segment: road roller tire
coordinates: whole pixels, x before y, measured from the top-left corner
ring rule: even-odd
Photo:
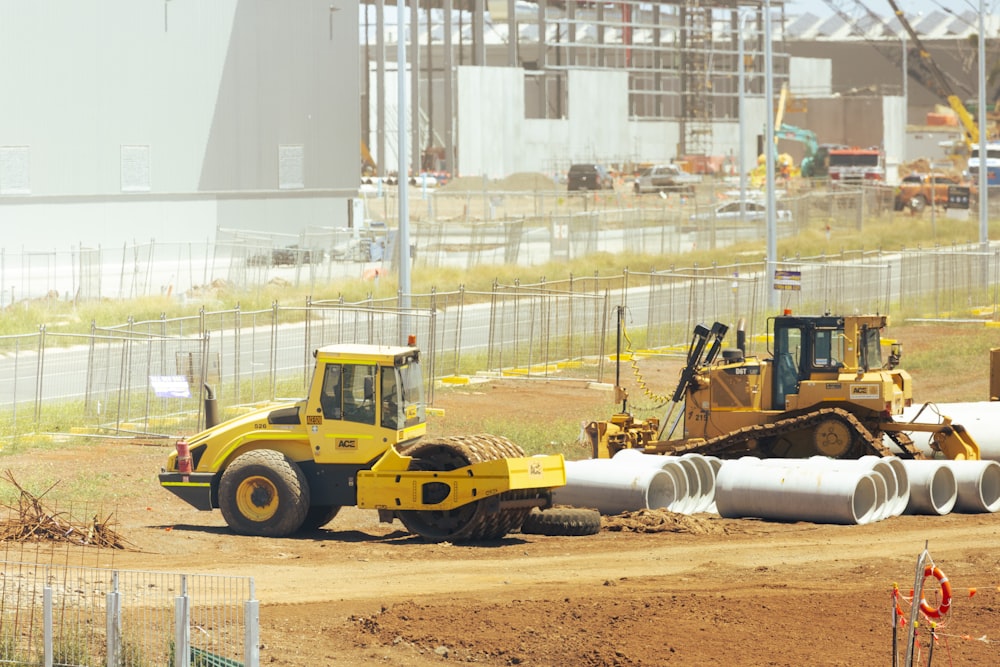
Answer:
[[[491,511],[489,501],[477,501],[449,510],[409,510],[397,512],[397,516],[407,530],[431,542],[464,542],[497,540],[521,526],[530,511],[530,507]],[[523,450],[509,440],[500,436],[481,434],[424,439],[402,450],[401,454],[412,457],[410,470],[447,471],[485,461],[525,456]],[[538,493],[530,490],[508,491],[500,495],[500,500],[533,498]],[[448,486],[441,484],[442,499],[448,494]]]
[[[239,456],[223,473],[219,486],[219,505],[224,518],[232,530],[238,534],[269,537],[283,537],[295,533],[302,526],[310,507],[309,488],[305,475],[296,463],[281,453],[273,450],[253,450]]]
[[[302,524],[299,530],[304,531],[315,530],[321,528],[334,519],[341,509],[340,505],[319,505],[310,507]]]
[[[601,514],[595,510],[576,508],[551,508],[544,510],[536,509],[530,512],[521,528],[521,533],[551,536],[584,536],[598,534],[601,529]]]

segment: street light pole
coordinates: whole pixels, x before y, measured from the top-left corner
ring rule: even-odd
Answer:
[[[407,317],[406,311],[410,306],[411,279],[410,274],[408,191],[409,184],[408,173],[408,140],[406,118],[407,111],[406,82],[406,51],[404,22],[406,15],[404,0],[397,0],[397,104],[398,118],[397,122],[398,172],[399,213],[397,246],[399,273],[400,308],[404,311],[403,318]],[[409,332],[405,323],[400,334],[404,345]]]
[[[775,133],[773,112],[774,98],[771,21],[771,0],[764,0],[765,92],[766,107],[765,120],[766,195],[767,252],[766,259],[766,281],[769,307],[776,310],[778,306],[778,292],[774,288],[777,260],[775,174]]]
[[[902,68],[903,72],[902,89],[902,94],[904,101],[904,125],[908,124],[908,55],[907,36],[905,30],[901,36],[902,44]]]
[[[745,207],[747,192],[747,176],[745,156],[746,151],[745,146],[745,60],[744,39],[745,23],[752,14],[746,13],[740,16],[738,27],[738,84],[739,88],[738,101],[739,142],[738,147],[738,162],[740,190],[740,221],[745,222]]]
[[[979,237],[981,248],[984,253],[988,250],[989,245],[988,224],[988,188],[987,171],[988,145],[986,115],[986,97],[985,22],[985,13],[984,0],[979,0],[979,13],[978,28],[979,32],[978,47],[978,121],[979,143],[979,169],[978,178],[979,204],[978,208],[979,222]],[[989,276],[986,270],[986,261],[984,256],[983,265],[984,287]]]

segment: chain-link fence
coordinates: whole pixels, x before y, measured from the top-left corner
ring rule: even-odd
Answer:
[[[0,563],[0,665],[41,665],[139,667],[187,665],[259,665],[259,607],[252,578],[105,569],[6,561]]]
[[[730,185],[709,180],[694,197],[634,195],[623,184],[618,190],[577,193],[556,190],[506,191],[486,183],[481,190],[415,190],[410,222],[411,257],[416,267],[470,269],[484,264],[530,266],[582,258],[597,252],[645,256],[726,247],[742,241],[760,241],[766,233],[763,220],[739,221],[721,209],[734,193]],[[297,234],[230,229],[217,229],[214,240],[188,243],[125,243],[121,246],[17,251],[0,248],[0,308],[30,299],[94,300],[169,295],[182,299],[198,297],[217,286],[250,292],[278,283],[312,288],[342,277],[373,276],[396,256],[398,192],[387,187],[380,197],[367,200],[368,215],[351,228],[310,227]],[[892,213],[892,188],[879,187],[802,190],[781,197],[777,237],[790,237],[818,226],[863,231],[871,216]]]
[[[395,298],[352,303],[310,300],[300,307],[279,306],[257,311],[233,309],[92,329],[89,335],[46,332],[0,337],[0,371],[7,380],[0,387],[0,434],[12,439],[29,432],[78,432],[104,436],[159,437],[197,431],[203,423],[205,398],[213,398],[223,418],[262,404],[304,397],[309,385],[315,348],[336,343],[402,344],[413,334],[422,351],[427,400],[433,402],[437,379],[487,372],[496,376],[580,378],[603,382],[618,344],[619,312],[630,345],[637,348],[683,348],[696,324],[720,321],[732,328],[742,319],[751,344],[766,332],[766,317],[777,310],[768,300],[775,280],[762,261],[738,264],[623,272],[612,276],[571,276],[565,280],[493,285],[488,291],[454,290],[409,295],[406,309]],[[777,308],[803,313],[907,313],[909,317],[1000,319],[1000,258],[997,250],[969,246],[888,253],[873,251],[781,261],[775,268],[787,277]]]

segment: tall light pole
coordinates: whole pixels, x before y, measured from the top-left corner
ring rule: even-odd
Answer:
[[[397,247],[399,272],[400,308],[405,311],[409,309],[411,286],[408,217],[408,140],[406,120],[407,106],[405,69],[407,60],[406,53],[404,22],[406,16],[404,0],[397,0],[397,101],[398,119],[397,123],[398,139],[398,173],[399,211]],[[405,344],[409,332],[404,324],[400,333],[402,338],[401,344]]]
[[[978,38],[978,121],[979,143],[979,169],[978,178],[979,204],[978,208],[979,222],[979,238],[982,250],[987,251],[989,246],[988,227],[988,190],[987,169],[988,145],[986,115],[986,98],[985,17],[984,0],[979,0]],[[984,287],[988,278],[985,257],[983,263]]]
[[[902,85],[902,94],[904,101],[904,127],[908,122],[908,55],[907,36],[904,30],[901,36],[902,44],[902,72],[903,76]]]
[[[778,309],[778,292],[774,288],[774,284],[777,261],[776,210],[775,183],[775,133],[773,112],[774,98],[771,21],[771,0],[764,0],[764,36],[765,98],[766,102],[765,127],[766,189],[767,248],[766,255],[766,282],[768,293],[768,304],[771,309]]]
[[[741,222],[745,220],[745,208],[747,189],[747,178],[745,156],[745,63],[744,37],[745,25],[751,14],[747,13],[741,15],[738,25],[738,113],[739,131],[738,158],[738,165],[740,181],[740,218]]]

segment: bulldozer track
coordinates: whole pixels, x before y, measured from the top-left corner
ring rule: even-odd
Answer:
[[[779,420],[769,424],[747,426],[732,432],[703,441],[680,445],[672,449],[671,454],[699,453],[705,455],[752,454],[759,449],[759,443],[777,439],[790,434],[811,429],[827,419],[836,418],[848,424],[855,434],[855,444],[847,454],[850,459],[871,454],[882,457],[898,455],[883,443],[881,431],[874,433],[852,413],[841,408],[824,408],[802,415]],[[887,433],[902,451],[901,458],[925,458],[905,433]]]
[[[530,511],[530,507],[503,508],[494,511],[486,502],[478,501],[449,511],[420,510],[416,511],[401,511],[397,514],[407,529],[431,541],[477,541],[498,539],[522,525]],[[501,436],[486,434],[476,434],[423,439],[401,451],[404,455],[413,457],[422,470],[446,470],[492,460],[521,457],[525,455],[521,447]],[[500,495],[500,500],[520,500],[534,497],[539,492],[530,490],[507,491]]]

